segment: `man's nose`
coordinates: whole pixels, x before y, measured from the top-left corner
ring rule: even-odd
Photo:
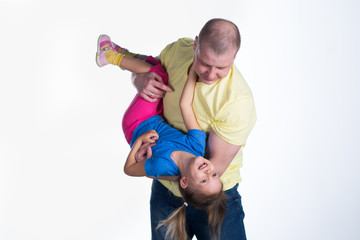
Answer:
[[[213,67],[212,66],[209,70],[209,79],[215,79],[216,77],[216,69]]]

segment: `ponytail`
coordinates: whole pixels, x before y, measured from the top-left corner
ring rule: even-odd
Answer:
[[[186,208],[187,204],[184,203],[184,205],[180,207],[171,214],[167,219],[160,222],[157,228],[159,228],[162,226],[167,225],[167,227],[165,239],[182,240],[186,240],[188,239],[185,226],[186,222],[185,220],[186,216]]]
[[[216,239],[220,239],[221,228],[226,212],[226,198],[227,198],[224,192],[222,190],[221,192],[217,198],[212,201],[210,205],[206,208],[208,215],[208,222],[209,232],[211,229],[211,233],[215,240]]]
[[[184,205],[175,210],[167,219],[160,222],[157,228],[159,228],[163,226],[167,227],[165,239],[182,240],[187,240],[188,238],[186,230],[186,206],[189,204],[198,209],[202,209],[206,211],[208,216],[208,225],[209,233],[214,237],[211,239],[220,239],[221,228],[226,212],[226,200],[227,198],[225,194],[222,190],[219,193],[211,195],[204,195],[192,190],[188,188],[184,189],[180,187],[179,188],[184,201]]]

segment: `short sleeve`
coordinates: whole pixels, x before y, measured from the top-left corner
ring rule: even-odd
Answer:
[[[247,137],[250,133],[256,121],[256,115],[254,103],[251,95],[247,95],[227,103],[215,116],[215,117],[211,124],[212,129],[219,137],[228,142],[235,145],[245,145]]]
[[[188,145],[192,147],[193,149],[197,154],[197,155],[202,156],[204,155],[206,142],[206,134],[204,131],[197,129],[191,129],[189,130],[188,131],[188,138],[189,140]]]
[[[171,51],[173,47],[173,45],[176,43],[170,43],[172,44],[168,44],[161,52],[159,56],[160,61],[163,66],[167,66],[168,64],[169,57],[171,57]]]
[[[146,176],[151,176],[157,178],[160,176],[176,176],[180,175],[179,171],[175,164],[172,160],[167,159],[164,157],[150,157],[152,158],[147,159],[144,166],[146,174]]]

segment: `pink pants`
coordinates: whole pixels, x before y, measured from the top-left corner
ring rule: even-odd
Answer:
[[[162,99],[155,102],[148,102],[142,98],[139,94],[136,94],[135,98],[134,98],[126,111],[125,111],[122,122],[122,126],[125,137],[128,143],[130,144],[133,132],[139,124],[153,116],[158,115],[162,116],[163,108],[163,104]],[[145,61],[154,65],[148,72],[155,72],[159,74],[162,78],[163,83],[167,85],[168,81],[168,75],[162,67],[160,61],[150,56],[145,60]]]

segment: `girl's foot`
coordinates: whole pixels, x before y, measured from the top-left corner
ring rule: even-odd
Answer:
[[[102,67],[108,65],[108,64],[112,64],[120,67],[120,63],[122,59],[125,55],[118,52],[114,50],[110,37],[104,34],[99,36],[97,45],[96,62],[99,67]]]
[[[109,63],[106,58],[106,51],[108,50],[112,50],[112,43],[110,37],[107,35],[104,34],[99,36],[97,44],[96,61],[96,62],[99,67],[102,67],[108,64],[110,64]]]

